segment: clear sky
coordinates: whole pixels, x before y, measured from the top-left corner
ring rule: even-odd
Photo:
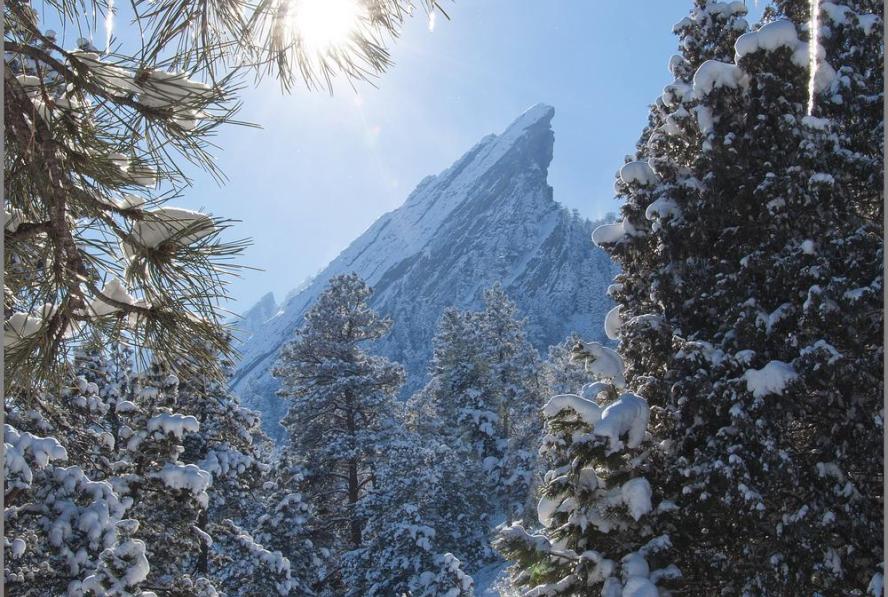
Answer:
[[[555,154],[549,177],[557,201],[592,218],[619,208],[613,196],[613,178],[625,155],[631,151],[647,119],[648,106],[671,79],[666,64],[678,45],[671,26],[689,13],[692,0],[456,0],[443,0],[452,21],[438,17],[432,32],[424,15],[412,19],[393,48],[394,66],[372,86],[339,84],[333,95],[299,89],[285,96],[272,79],[246,91],[240,119],[262,125],[262,129],[229,127],[219,135],[219,164],[230,179],[224,188],[205,177],[196,177],[197,186],[179,204],[242,221],[229,236],[254,240],[242,261],[265,271],[247,271],[231,287],[237,313],[247,309],[266,292],[273,291],[278,301],[307,277],[317,273],[380,215],[399,206],[422,177],[443,170],[487,133],[499,132],[528,107],[540,101],[554,106]]]

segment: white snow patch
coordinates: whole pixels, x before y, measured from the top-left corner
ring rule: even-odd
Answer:
[[[631,576],[626,582],[622,591],[621,597],[659,597],[659,592],[656,586],[648,578],[639,576]]]
[[[132,234],[135,240],[144,247],[155,248],[166,242],[175,242],[176,246],[183,246],[191,244],[213,233],[218,229],[209,215],[186,209],[171,207],[162,207],[157,209],[144,212],[144,219],[138,221],[133,224]],[[128,255],[135,253],[135,248],[126,243],[125,248]]]
[[[624,364],[622,359],[617,352],[594,341],[583,346],[582,355],[576,358],[585,360],[586,370],[602,378],[611,380],[615,386],[621,388],[625,386],[624,369]]]
[[[20,538],[15,538],[11,543],[11,553],[13,558],[19,558],[23,555],[25,551],[27,546],[25,541]]]
[[[647,402],[639,396],[633,393],[624,393],[621,397],[603,410],[600,423],[594,427],[593,434],[608,438],[610,447],[610,454],[619,450],[624,446],[619,437],[628,434],[626,445],[630,448],[635,448],[639,446],[644,438],[649,416],[649,408]]]
[[[719,87],[738,88],[736,87],[745,86],[745,72],[734,64],[726,63],[713,60],[707,60],[698,69],[693,78],[693,86],[695,95],[701,98],[711,92],[714,88]]]
[[[211,475],[194,464],[181,465],[167,463],[162,470],[154,473],[150,476],[160,479],[168,488],[188,491],[196,497],[201,506],[206,507],[208,500],[206,489],[211,485]]]
[[[659,182],[659,178],[654,172],[650,165],[647,161],[634,161],[626,164],[620,169],[620,177],[623,182],[627,184],[637,184],[643,186],[653,186]]]
[[[196,433],[199,429],[199,423],[195,416],[188,415],[163,413],[148,419],[147,426],[149,432],[161,431],[165,435],[173,435],[178,439],[182,439],[184,432]]]
[[[675,201],[670,198],[662,197],[649,204],[645,211],[645,216],[647,220],[651,220],[672,218],[677,219],[682,215],[682,211]]]
[[[542,495],[537,506],[537,514],[539,522],[545,527],[548,527],[552,524],[554,515],[558,510],[564,498],[563,494],[553,497]]]
[[[587,383],[583,385],[580,392],[580,396],[586,400],[595,401],[599,395],[606,392],[608,393],[614,389],[613,384],[606,382],[599,382]]]
[[[101,295],[108,299],[117,303],[132,305],[136,302],[134,297],[129,294],[122,280],[118,278],[114,277],[105,284],[101,291]],[[103,300],[102,296],[97,296],[91,302],[89,306],[89,314],[94,317],[99,317],[111,314],[120,311],[122,308],[114,304]]]
[[[39,332],[43,327],[45,321],[51,317],[54,311],[54,306],[48,303],[36,311],[27,313],[23,312],[17,312],[12,315],[5,321],[4,332],[4,347],[11,347],[16,345]]]
[[[611,309],[606,315],[604,325],[606,334],[609,339],[614,340],[619,339],[620,329],[622,325],[622,320],[620,314],[620,306],[618,305]]]
[[[610,244],[620,242],[624,237],[634,235],[636,231],[635,227],[625,219],[612,224],[606,224],[599,226],[593,230],[592,236],[592,240],[595,245],[599,247],[605,244]]]
[[[576,395],[570,394],[556,395],[550,399],[543,408],[543,413],[547,418],[551,418],[565,410],[572,410],[582,421],[588,425],[593,426],[601,420],[602,414],[602,409],[594,402]]]
[[[797,371],[790,364],[777,360],[773,360],[761,369],[750,369],[745,372],[744,377],[746,381],[748,391],[752,393],[755,398],[760,398],[772,394],[782,395],[787,385],[798,377]]]
[[[803,125],[812,129],[820,130],[824,131],[828,129],[831,123],[831,119],[825,118],[816,117],[809,115],[807,115],[802,118],[802,123]]]
[[[787,47],[794,51],[799,43],[796,27],[791,20],[781,19],[766,24],[758,30],[741,35],[735,43],[735,59],[738,61],[745,56],[760,50],[773,51],[780,47]]]
[[[640,477],[629,480],[621,486],[621,494],[623,501],[628,508],[633,518],[637,521],[644,515],[650,513],[652,509],[652,502],[651,504],[652,493],[651,486],[645,477]]]

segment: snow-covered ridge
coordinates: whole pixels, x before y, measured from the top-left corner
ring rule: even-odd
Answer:
[[[232,386],[246,404],[265,413],[265,422],[278,420],[286,407],[274,394],[276,383],[268,373],[281,346],[291,338],[308,308],[335,274],[356,272],[375,289],[371,305],[395,321],[392,333],[378,344],[377,351],[404,364],[408,373],[408,393],[424,381],[433,331],[445,306],[477,307],[483,290],[499,280],[529,320],[529,337],[541,351],[575,331],[597,340],[601,335],[601,324],[610,305],[603,292],[616,270],[605,254],[590,243],[592,225],[556,204],[546,174],[553,155],[554,135],[551,124],[555,109],[540,103],[526,111],[499,135],[487,135],[444,172],[424,178],[402,206],[383,215],[301,290],[290,294],[280,307],[268,296],[246,313],[240,324],[241,356]],[[579,291],[590,282],[600,285],[600,292]]]

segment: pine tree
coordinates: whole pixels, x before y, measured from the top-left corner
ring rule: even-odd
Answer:
[[[196,429],[187,428],[182,435],[182,452],[178,459],[184,464],[195,466],[209,474],[208,503],[199,513],[197,526],[206,536],[201,535],[201,548],[194,562],[183,563],[184,567],[193,568],[197,573],[213,580],[225,594],[236,595],[253,590],[255,578],[265,578],[267,570],[272,569],[272,585],[282,590],[290,585],[289,566],[275,559],[273,553],[256,543],[244,528],[253,528],[264,505],[257,496],[268,472],[271,448],[267,439],[261,432],[259,415],[243,408],[216,374],[216,370],[230,371],[232,363],[222,356],[216,366],[207,366],[198,361],[177,364],[179,384],[174,408],[178,416],[193,417],[197,423]]]
[[[364,545],[345,554],[345,584],[348,595],[451,595],[455,597],[472,595],[472,580],[462,569],[460,559],[445,550],[444,545],[457,545],[463,551],[485,541],[485,533],[479,533],[467,516],[460,521],[459,516],[471,511],[471,497],[454,492],[447,453],[436,445],[426,445],[417,434],[400,429],[385,443],[384,456],[377,463],[373,488],[360,500],[359,509],[366,524],[364,528]]]
[[[309,591],[295,583],[292,577],[290,560],[278,550],[271,551],[255,540],[253,536],[230,519],[226,519],[210,527],[215,534],[212,541],[214,577],[229,596],[272,595],[311,595]]]
[[[193,565],[198,562],[208,538],[200,523],[209,504],[208,489],[212,481],[211,474],[192,463],[182,462],[181,457],[185,450],[183,443],[186,433],[198,433],[199,425],[197,418],[177,412],[179,380],[168,364],[155,360],[148,370],[138,375],[134,381],[130,400],[118,404],[117,411],[126,414],[126,420],[120,434],[121,451],[117,474],[111,481],[121,496],[131,502],[128,515],[139,522],[138,537],[145,542],[150,571],[145,585],[154,590],[201,594],[215,590],[209,578]]]
[[[426,426],[425,431],[445,438],[453,448],[470,455],[479,463],[496,461],[500,454],[496,429],[498,422],[498,408],[492,395],[486,392],[484,386],[487,374],[487,366],[481,353],[479,314],[448,308],[443,312],[433,342],[433,354],[430,368],[431,378],[428,384],[411,402],[409,411],[421,413],[419,422]]]
[[[625,201],[622,225],[596,230],[595,237],[618,261],[623,271],[613,294],[620,307],[620,351],[626,359],[626,382],[651,403],[657,447],[649,456],[658,475],[648,477],[656,493],[676,506],[658,515],[655,528],[671,537],[673,558],[688,586],[700,592],[863,594],[883,558],[878,536],[882,506],[881,405],[882,256],[881,183],[882,144],[873,138],[882,125],[881,102],[882,7],[865,1],[853,6],[819,5],[817,39],[811,39],[809,2],[786,1],[767,11],[762,26],[737,38],[740,28],[709,29],[718,36],[703,45],[689,43],[704,11],[711,17],[742,8],[702,1],[681,28],[683,57],[673,62],[676,79],[655,106],[651,121],[663,125],[646,130],[637,159],[622,168],[617,190]],[[814,77],[809,68],[810,54],[818,56]]]
[[[144,542],[130,538],[138,523],[125,519],[126,506],[108,483],[90,479],[79,466],[60,466],[68,457],[68,452],[56,438],[39,436],[21,431],[7,424],[4,430],[5,525],[4,530],[4,586],[7,594],[61,594],[89,590],[96,594],[141,595],[140,584],[148,574]],[[115,564],[113,582],[106,563],[113,557]]]
[[[20,594],[30,586],[48,594],[61,594],[68,590],[115,590],[122,594],[141,594],[140,585],[147,573],[144,541],[132,538],[139,522],[126,519],[128,503],[110,482],[118,459],[114,410],[124,384],[116,383],[120,377],[98,351],[81,351],[68,369],[59,396],[34,391],[7,396],[5,433],[6,533],[5,586],[8,594]],[[128,571],[128,580],[109,581],[105,560],[116,553],[114,569],[121,574]]]
[[[5,123],[5,325],[6,383],[28,387],[32,378],[59,380],[68,348],[98,337],[104,344],[125,335],[131,343],[175,357],[198,356],[209,364],[217,352],[230,349],[216,308],[244,242],[221,243],[220,232],[230,224],[223,219],[162,204],[191,186],[185,163],[222,180],[211,154],[211,136],[235,118],[239,75],[270,73],[288,90],[302,80],[310,89],[322,85],[332,90],[331,81],[338,73],[354,82],[382,72],[391,64],[386,48],[414,6],[403,0],[371,0],[359,3],[349,38],[334,47],[310,47],[300,26],[304,16],[285,2],[226,1],[213,6],[198,2],[127,5],[132,34],[114,36],[116,5],[102,0],[75,3],[64,0],[36,8],[29,0],[14,0],[4,5]],[[105,27],[103,49],[93,45]],[[422,2],[428,12],[437,9],[434,0]],[[59,27],[61,35],[47,28],[39,19]]]
[[[586,384],[594,381],[594,377],[586,368],[583,362],[574,358],[573,348],[578,344],[582,344],[582,338],[576,334],[572,334],[558,345],[550,346],[546,360],[541,365],[541,382],[544,388],[544,395],[551,396],[562,394],[576,394]]]
[[[497,549],[516,564],[513,568],[513,583],[534,589],[529,594],[546,595],[577,595],[598,592],[603,595],[658,595],[657,586],[668,588],[670,581],[682,575],[670,560],[668,535],[655,533],[650,522],[653,505],[652,487],[646,476],[652,473],[646,455],[651,450],[648,429],[649,409],[647,402],[635,393],[623,392],[620,380],[608,379],[613,371],[611,358],[620,359],[602,347],[591,345],[576,353],[601,380],[584,386],[581,393],[556,395],[542,408],[546,418],[546,434],[540,451],[548,464],[537,509],[540,532],[533,532],[520,523],[502,529],[495,543]],[[664,501],[657,508],[669,510],[669,503]]]
[[[370,355],[363,346],[387,334],[391,323],[367,307],[371,289],[355,274],[336,276],[306,315],[305,322],[296,334],[296,339],[282,349],[274,374],[281,380],[280,395],[290,400],[290,409],[283,423],[288,435],[287,449],[294,461],[303,462],[306,469],[305,498],[316,514],[321,546],[336,551],[361,548],[365,521],[358,510],[359,501],[373,487],[379,451],[394,423],[394,396],[404,380],[403,368],[383,358]]]
[[[480,317],[481,357],[486,364],[486,375],[485,393],[496,399],[502,455],[493,470],[493,480],[502,497],[502,509],[508,521],[522,518],[532,492],[535,452],[532,448],[543,425],[539,416],[542,388],[538,374],[540,366],[537,353],[527,339],[524,329],[527,320],[518,319],[517,306],[507,296],[498,283],[484,293],[485,308]]]
[[[257,541],[267,548],[281,552],[290,562],[291,589],[306,595],[315,594],[329,574],[325,555],[330,555],[327,548],[317,548],[318,536],[318,520],[304,497],[305,483],[305,467],[291,461],[292,455],[285,450],[276,461],[264,485],[260,507],[261,513],[256,522],[254,535]]]
[[[530,447],[538,436],[541,424],[538,414],[541,391],[538,356],[526,338],[523,320],[518,319],[516,306],[506,295],[500,286],[496,285],[484,293],[485,309],[479,312],[448,309],[442,315],[434,342],[430,381],[408,404],[408,420],[419,430],[442,441],[473,463],[474,471],[472,485],[486,487],[488,496],[487,516],[503,515],[510,519],[521,516],[531,491],[535,455]]]

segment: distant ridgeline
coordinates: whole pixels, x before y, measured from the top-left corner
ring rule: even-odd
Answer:
[[[278,306],[270,293],[244,314],[238,325],[240,358],[232,384],[245,406],[261,411],[266,431],[280,439],[279,421],[287,409],[285,402],[276,396],[277,382],[270,374],[280,348],[293,337],[308,308],[335,274],[357,272],[375,291],[369,305],[395,321],[391,333],[374,347],[377,352],[404,365],[408,375],[403,396],[407,397],[426,382],[431,343],[438,319],[445,307],[472,308],[480,306],[483,290],[499,281],[527,319],[527,336],[542,353],[574,332],[587,339],[605,342],[603,321],[612,304],[605,293],[617,270],[607,255],[590,241],[595,224],[556,203],[546,177],[553,153],[552,107],[536,104],[499,135],[487,135],[446,171],[423,179],[402,206],[382,216],[313,279],[292,293]]]

